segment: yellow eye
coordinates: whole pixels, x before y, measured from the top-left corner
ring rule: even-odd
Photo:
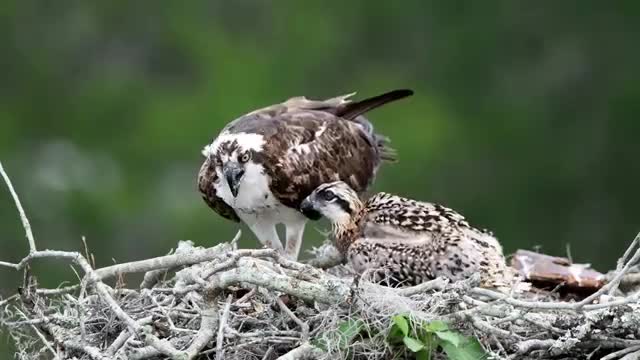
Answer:
[[[249,161],[250,157],[250,153],[248,152],[245,153],[241,156],[240,161],[243,163],[247,163],[245,162]]]

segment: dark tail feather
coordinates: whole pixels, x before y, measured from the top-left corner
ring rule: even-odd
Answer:
[[[348,103],[338,108],[336,112],[337,116],[350,120],[354,119],[358,116],[363,114],[373,109],[381,106],[390,102],[404,98],[413,95],[413,90],[401,89],[399,90],[395,90],[370,98],[356,102]]]

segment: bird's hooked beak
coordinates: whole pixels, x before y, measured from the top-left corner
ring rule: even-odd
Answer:
[[[316,210],[314,202],[311,194],[311,196],[306,197],[302,202],[300,206],[300,211],[301,211],[303,215],[312,220],[318,220],[322,217],[321,213],[317,210]]]
[[[242,166],[236,162],[227,162],[223,167],[223,174],[227,182],[231,192],[234,197],[237,197],[239,189],[240,184],[243,176],[245,172]]]

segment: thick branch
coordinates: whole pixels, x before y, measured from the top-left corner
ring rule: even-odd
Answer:
[[[342,303],[346,300],[350,290],[343,280],[335,278],[327,277],[316,282],[298,280],[289,276],[280,274],[276,274],[268,270],[264,263],[256,259],[244,258],[239,260],[237,268],[216,274],[210,277],[209,286],[213,288],[224,289],[230,286],[245,283],[266,287],[273,290],[282,291],[307,301],[316,301],[328,304]],[[265,271],[242,271],[239,269],[249,269],[256,268],[262,269]]]

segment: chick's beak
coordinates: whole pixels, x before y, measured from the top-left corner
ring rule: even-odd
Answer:
[[[237,197],[241,181],[245,171],[238,163],[234,162],[227,162],[223,167],[223,174],[227,182],[231,192],[234,197]]]
[[[320,212],[316,210],[313,201],[308,197],[301,202],[300,209],[303,215],[312,220],[319,220],[322,216]]]

